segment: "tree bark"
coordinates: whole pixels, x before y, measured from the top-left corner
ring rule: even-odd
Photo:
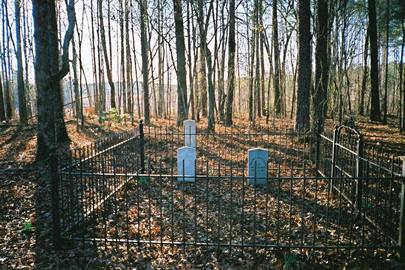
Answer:
[[[131,116],[131,121],[133,125],[134,114],[133,95],[133,88],[132,67],[132,60],[130,46],[130,41],[129,16],[130,8],[128,0],[125,0],[125,25],[126,31],[125,35],[126,59],[126,76],[127,82],[126,80],[127,96],[127,105],[128,109],[127,110],[128,112]]]
[[[173,0],[174,10],[175,27],[176,43],[177,65],[177,126],[181,126],[186,118],[187,120],[187,93],[186,70],[185,50],[184,33],[183,19],[182,8],[182,0]]]
[[[198,82],[199,96],[200,101],[199,103],[197,113],[197,119],[200,111],[203,117],[207,117],[207,81],[205,56],[204,47],[200,45],[199,52],[199,59],[198,78],[199,84]],[[198,17],[200,21],[199,24],[203,24],[204,10],[204,0],[197,0]],[[206,34],[204,31],[203,27],[200,26],[199,29],[200,29],[199,33],[200,37],[200,44],[206,44]]]
[[[17,81],[18,101],[19,107],[18,105],[20,123],[24,125],[27,124],[27,118],[28,118],[27,114],[26,99],[24,82],[23,71],[22,51],[21,46],[21,15],[20,0],[15,0],[15,17],[16,23],[15,27],[16,31],[16,44],[17,74]]]
[[[0,71],[0,122],[2,122],[6,120],[5,111],[4,103],[3,92],[3,85],[1,73]]]
[[[317,15],[317,29],[316,38],[315,61],[315,83],[313,99],[313,112],[314,114],[312,128],[319,133],[322,133],[324,128],[324,124],[327,107],[328,78],[329,73],[328,38],[328,0],[318,0],[316,9]]]
[[[378,66],[379,68],[378,59],[378,51],[377,30],[377,26],[376,9],[375,0],[369,0],[368,3],[369,28],[370,33],[371,63],[371,101],[370,116],[370,120],[375,121],[381,121],[380,100],[379,85],[379,81]]]
[[[115,95],[115,87],[112,78],[112,74],[111,67],[109,59],[106,41],[104,24],[103,20],[102,1],[103,0],[99,0],[98,4],[100,21],[100,30],[102,46],[104,57],[105,64],[107,75],[108,82],[110,87],[110,96],[111,108],[116,108]]]
[[[273,14],[272,18],[273,24],[273,33],[274,65],[274,107],[276,115],[279,115],[281,112],[281,107],[280,86],[280,63],[279,56],[280,52],[279,47],[278,30],[277,13],[277,0],[273,0]]]
[[[298,0],[298,41],[299,45],[298,58],[298,78],[297,101],[297,107],[295,129],[300,131],[309,129],[310,111],[310,98],[311,76],[311,44],[310,21],[311,14],[310,7],[310,0]]]
[[[120,70],[121,76],[119,81],[121,92],[122,100],[123,112],[127,114],[127,100],[128,100],[126,88],[126,83],[125,62],[126,60],[125,55],[125,49],[124,45],[125,41],[125,35],[124,30],[125,32],[124,23],[124,17],[122,13],[120,13],[119,25],[120,29],[120,66],[121,72]],[[120,11],[118,12],[122,12],[123,5],[123,1],[121,0],[119,1]],[[143,0],[139,1],[139,5],[143,5],[141,1]],[[146,1],[144,5],[147,5]]]
[[[362,82],[360,93],[359,106],[359,114],[363,116],[364,116],[364,102],[366,89],[368,76],[368,69],[367,60],[368,56],[369,40],[369,30],[367,29],[365,41],[364,50],[364,59],[363,61],[364,69],[363,73]]]
[[[141,39],[142,65],[143,81],[143,89],[144,111],[144,120],[145,124],[149,124],[150,122],[149,94],[149,84],[148,82],[149,78],[149,74],[148,70],[149,66],[148,62],[148,47],[147,32],[146,34],[148,21],[147,6],[147,0],[139,0],[140,10],[140,17]]]
[[[161,35],[163,34],[163,12],[162,1],[164,0],[158,0],[158,27],[160,34],[159,32],[158,39],[158,85],[158,106],[157,110],[159,118],[164,116],[165,109],[164,94],[164,80],[163,76],[164,60],[164,54],[163,39]]]
[[[383,124],[387,124],[388,103],[388,76],[389,62],[388,64],[389,58],[389,29],[390,9],[390,0],[386,0],[386,36],[385,65],[385,69],[384,90],[383,111]]]
[[[8,72],[9,68],[7,64],[7,57],[6,57],[8,50],[9,45],[8,30],[8,15],[7,11],[8,9],[7,5],[7,1],[3,0],[2,3],[2,52],[3,58],[2,56],[3,73],[4,87],[5,109],[5,113],[6,121],[11,120],[12,118],[12,111],[11,95],[10,78]]]
[[[228,86],[227,95],[225,116],[225,120],[224,124],[227,126],[231,126],[233,123],[233,104],[234,100],[235,82],[235,49],[236,45],[235,38],[236,34],[235,29],[235,0],[230,0],[229,5],[229,27],[228,50]]]
[[[63,108],[61,105],[61,90],[60,81],[67,73],[69,69],[68,58],[69,44],[73,34],[75,20],[74,7],[74,0],[69,0],[68,13],[69,25],[63,43],[62,68],[59,68],[58,37],[55,2],[51,0],[33,0],[33,14],[35,31],[34,35],[35,41],[35,76],[38,100],[37,99],[38,120],[37,143],[37,159],[41,160],[49,156],[51,148],[55,147],[58,143],[65,142],[68,140],[65,124],[63,118]]]
[[[400,76],[400,80],[399,84],[400,92],[402,95],[402,113],[401,122],[400,127],[401,125],[401,131],[405,130],[405,89],[404,68],[404,58],[405,38],[405,26],[402,22],[401,30],[402,28],[402,40],[401,51],[400,66],[399,70]],[[405,20],[405,9],[404,5],[401,5],[401,19],[403,23]],[[401,110],[400,113],[401,115]]]

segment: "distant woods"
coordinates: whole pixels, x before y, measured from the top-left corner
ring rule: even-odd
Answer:
[[[171,0],[111,0],[73,1],[43,1],[0,0],[1,9],[0,62],[0,122],[19,121],[22,125],[38,123],[38,132],[55,131],[49,139],[49,134],[39,134],[38,141],[51,139],[55,143],[69,140],[64,123],[66,111],[72,112],[79,128],[90,114],[97,115],[100,123],[111,110],[132,122],[142,117],[148,124],[155,118],[175,118],[180,126],[184,119],[207,119],[207,129],[214,130],[216,122],[231,126],[235,117],[244,117],[253,124],[258,118],[287,117],[295,119],[297,129],[323,129],[325,119],[330,118],[341,124],[346,117],[361,115],[378,122],[387,123],[390,116],[401,130],[405,129],[405,116],[404,42],[405,38],[404,7],[402,0],[329,1],[325,0],[254,0],[248,1],[220,0]]]

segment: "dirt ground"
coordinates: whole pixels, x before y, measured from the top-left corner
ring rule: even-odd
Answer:
[[[43,169],[37,167],[35,161],[36,139],[34,126],[21,127],[13,126],[9,127],[1,126],[0,131],[0,209],[0,269],[195,269],[344,269],[404,269],[405,266],[400,264],[393,252],[380,250],[370,252],[362,251],[344,252],[332,250],[322,254],[315,252],[296,255],[285,251],[260,251],[254,254],[248,253],[243,255],[237,254],[231,261],[226,251],[210,250],[195,250],[179,248],[166,248],[162,250],[159,246],[151,248],[123,248],[106,245],[97,246],[93,243],[83,243],[65,246],[63,250],[58,252],[53,251],[51,238],[51,216],[49,212],[49,186],[42,178]],[[84,128],[77,128],[74,120],[69,120],[67,126],[72,148],[83,146],[107,135],[134,128],[130,123],[118,123],[108,121],[101,126],[97,123],[96,117],[88,117]],[[405,138],[392,124],[395,119],[387,126],[368,122],[364,119],[359,119],[357,125],[368,141],[380,144],[396,153],[405,146]],[[271,122],[274,127],[293,127],[293,122],[288,119],[279,119]],[[153,126],[174,126],[176,121],[172,120],[153,120]],[[234,127],[243,131],[249,129],[244,119],[236,119]],[[267,128],[264,119],[260,119],[256,126]],[[225,131],[225,127],[218,125],[217,132]],[[206,126],[206,122],[202,121],[198,126]],[[334,126],[329,122],[329,127]]]

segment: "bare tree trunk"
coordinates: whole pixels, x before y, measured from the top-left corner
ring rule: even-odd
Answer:
[[[0,71],[0,122],[2,122],[6,120],[5,109],[4,105],[3,90],[3,85],[1,73]]]
[[[235,38],[236,34],[235,29],[235,0],[230,0],[229,5],[229,28],[228,51],[228,87],[226,104],[225,119],[224,125],[231,126],[233,123],[233,104],[234,100],[235,82],[235,49],[236,45]]]
[[[255,39],[256,41],[255,35],[255,31],[252,29],[251,39],[249,43],[251,48],[249,56],[250,57],[249,78],[249,93],[248,100],[249,120],[250,122],[254,122],[255,118],[254,101],[254,75],[255,45]],[[247,29],[249,28],[248,26]]]
[[[200,45],[199,60],[198,82],[199,88],[198,86],[199,91],[200,103],[198,108],[197,116],[201,110],[202,117],[207,117],[207,84],[206,67],[204,47]],[[198,17],[201,18],[199,24],[201,24],[204,17],[204,0],[197,0]],[[204,44],[206,41],[206,33],[201,31],[204,31],[202,27],[200,27],[200,44]]]
[[[120,26],[120,57],[121,77],[119,81],[121,88],[122,104],[124,113],[127,113],[127,103],[128,99],[127,95],[126,84],[125,61],[126,61],[125,56],[125,49],[124,45],[125,41],[125,35],[124,30],[125,32],[124,23],[124,15],[120,14],[119,24]],[[121,13],[123,9],[123,1],[121,0],[119,1],[120,11]],[[142,5],[141,0],[138,5]]]
[[[69,0],[68,15],[69,25],[64,39],[62,61],[62,69],[59,68],[59,62],[57,26],[55,2],[50,0],[33,0],[33,14],[35,31],[34,35],[35,39],[35,76],[37,89],[38,103],[37,101],[38,113],[37,154],[37,159],[41,160],[48,157],[52,147],[55,147],[58,143],[65,142],[69,139],[67,135],[65,124],[63,120],[63,108],[61,105],[61,97],[60,80],[69,72],[68,54],[70,41],[73,36],[75,22],[74,1]],[[64,129],[65,134],[62,133]]]
[[[93,76],[94,84],[93,82],[94,94],[94,98],[95,110],[98,114],[100,113],[99,94],[98,84],[97,63],[96,57],[95,36],[94,16],[90,16],[91,20],[91,44],[92,58],[93,72]],[[93,14],[93,1],[90,1],[90,13]]]
[[[2,53],[3,57],[2,58],[3,69],[4,77],[3,75],[4,85],[5,108],[5,112],[6,120],[7,121],[12,119],[12,109],[11,98],[10,79],[9,75],[7,71],[9,68],[7,62],[7,58],[8,60],[7,54],[9,46],[8,41],[8,29],[7,24],[8,26],[7,2],[8,1],[4,0],[2,2]]]
[[[186,81],[185,52],[184,31],[183,27],[182,0],[173,0],[175,25],[176,41],[177,65],[177,124],[178,126],[182,125],[184,120],[187,119],[187,85]]]
[[[191,3],[186,3],[186,7],[187,7],[186,11],[187,15],[187,25],[188,45],[188,56],[187,54],[188,62],[188,68],[189,70],[188,75],[190,91],[190,101],[187,105],[187,113],[191,108],[191,119],[195,119],[194,100],[194,89],[193,74],[192,53],[192,49],[191,44],[192,46],[191,22],[192,18],[190,9]]]
[[[103,19],[102,4],[102,0],[99,0],[98,4],[100,21],[100,29],[101,39],[104,57],[105,64],[107,75],[108,82],[110,87],[110,98],[111,108],[116,108],[115,95],[115,87],[112,79],[112,75],[110,62],[109,60],[107,47]]]
[[[379,88],[378,59],[378,51],[377,28],[377,24],[376,11],[375,0],[369,0],[368,3],[369,27],[370,34],[371,62],[371,101],[370,116],[370,120],[375,121],[381,121],[380,100]]]
[[[29,73],[28,52],[29,50],[27,42],[30,38],[29,34],[30,34],[27,21],[28,20],[26,12],[27,6],[26,8],[27,3],[26,2],[22,2],[22,8],[23,30],[23,34],[22,43],[24,54],[24,68],[26,72],[24,73],[25,77],[24,79],[24,83],[26,102],[27,113],[28,117],[32,117],[32,101],[30,97]]]
[[[131,117],[131,121],[133,125],[133,99],[132,101],[133,94],[132,96],[133,90],[132,69],[132,62],[130,46],[130,42],[129,15],[129,11],[130,13],[129,5],[129,1],[125,0],[125,25],[126,33],[125,37],[126,49],[126,76],[127,100],[128,98],[127,104],[128,108],[127,110],[129,114],[130,112]]]
[[[296,130],[307,130],[310,126],[310,98],[311,76],[311,44],[310,21],[311,14],[310,9],[310,0],[298,0],[298,40],[299,44],[298,59],[298,82],[297,103],[296,124],[295,126]]]
[[[325,117],[327,106],[328,77],[329,64],[328,63],[329,56],[328,55],[328,0],[318,0],[316,9],[317,15],[317,25],[315,57],[315,84],[313,98],[313,121],[312,128],[319,133],[323,132]]]
[[[278,116],[281,112],[281,105],[280,84],[280,63],[279,56],[280,52],[279,48],[278,29],[278,25],[277,18],[278,20],[277,11],[277,0],[273,0],[273,13],[272,17],[273,25],[273,46],[274,52],[273,56],[274,60],[274,104],[275,112]]]
[[[400,76],[399,86],[400,90],[399,90],[402,97],[400,103],[401,104],[402,102],[402,106],[400,109],[400,116],[402,111],[402,115],[400,118],[400,126],[401,131],[405,130],[405,89],[404,68],[404,58],[405,38],[405,26],[402,22],[401,30],[402,28],[402,38],[401,53],[400,66],[399,70]],[[401,19],[403,23],[405,20],[405,9],[404,5],[401,5]]]
[[[74,38],[72,38],[73,57],[72,61],[73,77],[73,82],[74,98],[74,102],[76,113],[76,119],[79,120],[78,119],[82,117],[81,114],[81,101],[79,93],[79,85],[77,71],[77,53],[76,46]],[[78,120],[77,122],[77,126],[78,124]]]
[[[134,26],[132,22],[131,26],[132,39],[132,43],[134,44],[133,48],[134,62],[135,74],[135,78],[134,83],[136,83],[136,87],[137,103],[137,111],[138,119],[141,119],[141,114],[140,95],[139,87],[138,74],[138,69],[136,52],[135,43],[135,39]],[[133,21],[134,16],[133,15],[133,10],[132,8],[131,17],[131,21]]]
[[[149,77],[148,67],[149,69],[148,58],[148,51],[147,28],[148,21],[147,6],[147,0],[139,0],[140,12],[140,17],[141,39],[142,65],[143,80],[144,112],[144,118],[145,124],[150,124],[149,97],[149,85],[148,81]]]
[[[385,69],[384,90],[383,111],[383,124],[387,124],[388,103],[388,96],[387,98],[388,92],[388,72],[389,64],[388,66],[389,48],[389,29],[390,9],[390,0],[387,0],[386,3],[386,40],[385,61]]]
[[[255,37],[255,46],[256,56],[255,63],[256,61],[255,68],[255,94],[255,110],[259,119],[262,115],[261,114],[262,110],[260,94],[261,85],[260,72],[260,57],[261,59],[260,52],[260,34],[261,36],[260,24],[261,20],[260,19],[262,15],[262,1],[260,0],[256,0],[256,11],[255,26],[256,30]]]
[[[165,107],[164,109],[164,86],[163,79],[164,81],[163,75],[164,61],[163,40],[161,35],[163,34],[163,13],[162,0],[158,0],[158,27],[160,34],[159,32],[158,39],[158,85],[158,106],[157,110],[159,118],[164,116]]]
[[[368,67],[367,62],[368,54],[369,34],[368,27],[367,29],[365,41],[364,52],[364,63],[363,61],[364,68],[362,80],[362,84],[361,89],[359,103],[359,114],[363,116],[364,114],[364,102],[366,89],[368,76]]]
[[[22,53],[21,46],[21,25],[20,27],[21,19],[21,15],[20,0],[15,0],[15,17],[16,23],[15,27],[16,31],[16,44],[17,74],[17,82],[19,111],[19,115],[20,123],[24,125],[27,124],[27,120],[28,116],[27,117],[26,99],[24,82],[23,71]]]
[[[105,81],[103,65],[103,54],[98,52],[97,57],[97,61],[99,76],[99,91],[100,111],[100,115],[104,114],[106,110],[106,100]],[[98,17],[97,24],[97,51],[100,52],[102,51],[101,44],[100,27],[101,23],[100,22],[100,18],[99,9],[97,9],[97,19]]]

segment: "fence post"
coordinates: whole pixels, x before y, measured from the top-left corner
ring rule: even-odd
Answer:
[[[329,191],[331,196],[333,196],[334,180],[336,168],[336,163],[337,147],[337,143],[339,132],[339,128],[340,127],[336,126],[333,135],[333,143],[332,152],[332,156],[330,178],[331,176],[330,185],[330,189]]]
[[[144,148],[144,130],[143,121],[141,120],[139,120],[139,125],[140,143],[140,157],[141,169],[141,173],[144,173],[145,171],[145,165]]]
[[[399,230],[399,236],[398,240],[399,252],[400,261],[404,262],[405,260],[405,187],[404,178],[401,179],[400,207],[400,211]],[[405,156],[399,157],[402,161],[402,177],[405,177]]]
[[[320,149],[321,133],[320,135],[321,129],[321,124],[319,119],[317,122],[317,124],[315,134],[316,145],[315,154],[316,169],[317,171],[319,170],[320,154]]]
[[[363,154],[363,150],[364,146],[363,139],[362,135],[359,134],[359,137],[357,141],[357,145],[356,164],[356,190],[355,194],[356,196],[356,200],[355,205],[358,210],[361,211],[362,203],[363,175],[364,177],[363,170],[363,160],[362,162]]]
[[[51,147],[50,152],[49,159],[47,163],[48,167],[51,186],[51,206],[52,224],[53,242],[55,250],[61,250],[61,235],[60,224],[59,201],[59,187],[60,181],[58,173],[58,157],[56,152],[56,148]]]

